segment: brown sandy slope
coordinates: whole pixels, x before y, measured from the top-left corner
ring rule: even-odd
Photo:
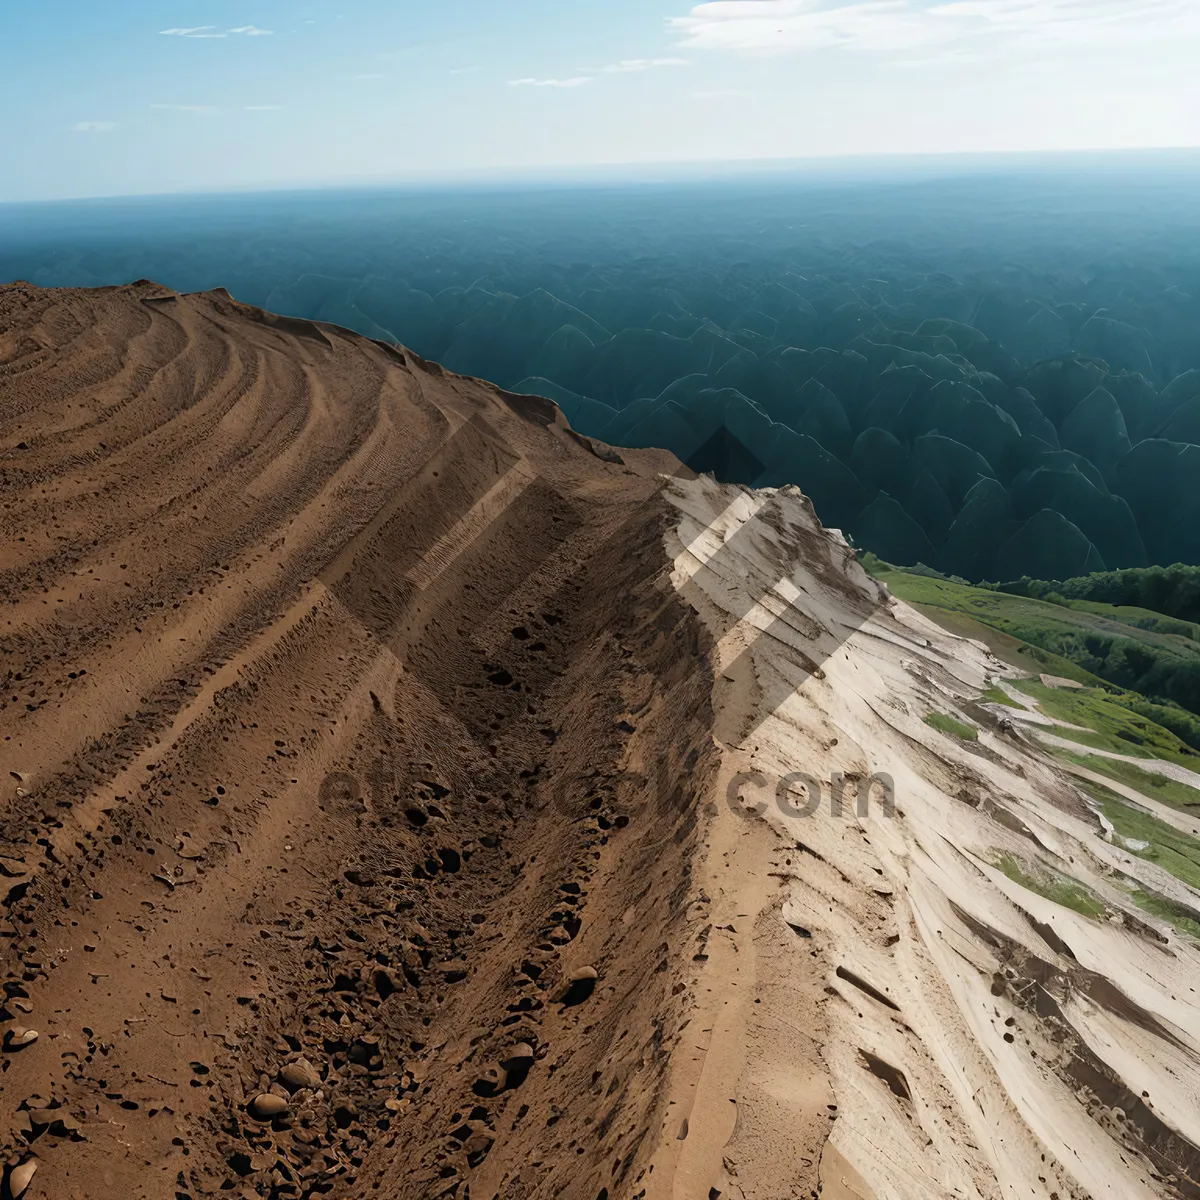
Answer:
[[[699,790],[716,771],[704,627],[672,589],[663,543],[674,513],[658,493],[666,456],[598,457],[546,402],[514,397],[335,328],[269,317],[218,292],[181,297],[146,283],[103,291],[46,291],[20,284],[0,289],[1,734],[0,919],[6,1046],[0,1058],[0,1135],[11,1161],[38,1161],[28,1197],[371,1196],[619,1197],[637,1194],[657,1127],[677,1009]],[[283,1117],[253,1121],[246,1103],[266,1090],[290,1097]],[[638,781],[669,759],[672,773],[648,803]]]

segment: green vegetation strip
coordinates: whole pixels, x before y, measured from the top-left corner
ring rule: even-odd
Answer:
[[[1091,794],[1130,853],[1157,864],[1191,887],[1200,889],[1200,841],[1141,811],[1103,785],[1081,780],[1081,786]],[[1138,849],[1128,846],[1129,842],[1146,843],[1144,848]]]
[[[1042,581],[1025,577],[1018,581],[1002,585],[1003,589],[1014,594],[1039,596],[1051,592],[1057,592],[1070,601],[1082,601],[1129,608],[1189,624],[1200,621],[1200,566],[1177,563],[1168,567],[1131,568],[1094,574],[1061,581]]]
[[[1046,747],[1053,756],[1106,776],[1166,805],[1186,811],[1200,809],[1200,790],[1166,776],[1145,770],[1133,764],[1092,755],[1078,753],[1059,747]]]
[[[1139,908],[1151,915],[1167,921],[1173,925],[1176,930],[1200,941],[1200,923],[1179,909],[1165,898],[1135,888],[1131,893],[1131,898]]]
[[[1118,622],[1140,629],[1170,637],[1178,637],[1189,641],[1200,642],[1200,627],[1193,623],[1171,618],[1144,608],[1129,606],[1118,606],[1087,600],[1061,599],[1062,605],[1071,609]]]
[[[1010,879],[1024,888],[1053,902],[1090,918],[1102,917],[1106,911],[1104,904],[1087,888],[1077,881],[1037,864],[1033,869],[1035,873],[1029,873],[1020,859],[1009,853],[1000,853],[993,864]]]
[[[972,741],[977,740],[978,734],[975,728],[945,714],[935,712],[925,716],[925,722],[932,727],[943,733],[965,740]]]
[[[1020,585],[1003,585],[1007,590],[979,587],[927,570],[900,570],[867,553],[862,564],[899,598],[927,609],[936,609],[978,622],[1014,639],[1022,662],[1037,662],[1041,671],[1061,675],[1091,686],[1100,684],[1125,697],[1138,713],[1166,726],[1195,749],[1200,750],[1200,644],[1195,623],[1135,605],[1111,606],[1091,597],[1066,598],[1026,580]],[[1025,589],[1033,594],[1014,594]]]
[[[1022,680],[1014,685],[1035,700],[1046,715],[1071,724],[1085,727],[1090,733],[1067,729],[1050,729],[1046,731],[1068,740],[1090,747],[1141,758],[1158,758],[1191,768],[1200,765],[1200,760],[1179,738],[1158,724],[1129,710],[1101,689],[1048,688],[1038,680]]]

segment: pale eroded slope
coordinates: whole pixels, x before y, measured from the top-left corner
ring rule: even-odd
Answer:
[[[725,1007],[748,983],[758,988],[740,1050],[700,1081],[677,1062],[676,1111],[714,1112],[713,1095],[737,1116],[711,1118],[705,1128],[718,1147],[663,1143],[661,1195],[698,1196],[696,1168],[705,1164],[722,1196],[808,1195],[819,1155],[822,1196],[1139,1198],[1196,1194],[1200,1077],[1200,955],[1188,940],[1146,922],[1116,880],[1136,877],[1168,894],[1188,891],[1178,880],[1108,841],[1083,796],[1047,767],[1027,742],[970,702],[1005,668],[980,644],[951,635],[886,593],[857,566],[839,534],[819,530],[809,504],[795,489],[753,495],[701,480],[671,486],[681,525],[668,542],[677,584],[718,638],[718,733],[727,744],[705,879],[717,907],[732,894],[733,954],[714,955],[699,969],[696,989],[701,1015]],[[1108,916],[1092,919],[1025,889],[992,865],[1003,852],[1056,865],[1104,901]],[[854,782],[846,782],[843,816],[831,814],[830,783],[834,771],[850,780],[881,772],[895,780],[894,817],[876,785],[866,815],[856,814]],[[823,1087],[830,1092],[831,1134],[795,1153]],[[946,736],[923,721],[935,711],[982,723],[977,743]],[[822,807],[805,817],[806,789],[796,781],[778,804],[775,782],[798,770],[823,783]],[[750,836],[745,806],[759,808],[774,837],[749,855],[736,848]],[[803,1017],[793,1006],[816,991],[819,1013]],[[791,1178],[779,1179],[780,1150],[796,1158]],[[758,958],[755,979],[745,978],[747,955]],[[730,804],[723,789],[729,780],[742,801]]]

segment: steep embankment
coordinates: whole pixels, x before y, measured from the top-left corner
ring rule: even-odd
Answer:
[[[684,1200],[713,1185],[722,1196],[758,1198],[815,1194],[840,1197],[1139,1197],[1200,1195],[1200,1131],[1194,1101],[1200,1081],[1200,953],[1193,938],[1144,913],[1134,897],[1155,896],[1178,913],[1194,911],[1200,895],[1114,832],[1100,805],[1072,786],[1013,724],[977,701],[991,682],[1013,672],[979,643],[954,636],[894,598],[861,571],[839,535],[821,530],[806,499],[794,490],[740,494],[702,479],[670,488],[682,522],[668,540],[680,592],[705,618],[716,644],[715,728],[727,747],[707,860],[696,876],[709,898],[702,920],[709,948],[693,986],[701,1029],[690,1057],[674,1056],[670,1111],[650,1194]]]
[[[5,1046],[0,1064],[0,1120],[6,1153],[39,1160],[32,1196],[171,1198],[206,1195],[579,1196],[631,1193],[659,1098],[676,972],[655,969],[679,940],[700,787],[716,767],[702,627],[671,589],[661,544],[669,521],[650,454],[606,462],[568,433],[550,404],[503,394],[337,328],[273,318],[215,293],[182,297],[142,284],[100,292],[0,289],[0,433],[3,503],[3,792],[0,831]],[[631,816],[638,766],[666,755],[686,763],[658,803]],[[283,1116],[254,1121],[246,1104],[271,1089],[289,1101]]]

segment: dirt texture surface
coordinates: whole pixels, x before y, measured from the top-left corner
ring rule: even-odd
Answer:
[[[677,988],[700,792],[716,768],[705,630],[671,586],[663,537],[673,514],[659,493],[667,455],[611,453],[573,435],[548,402],[515,397],[334,327],[272,317],[217,292],[180,296],[147,282],[103,291],[0,288],[0,501],[2,505],[0,927],[5,997],[0,1122],[10,1163],[37,1163],[29,1196],[178,1199],[197,1196],[600,1197],[638,1194],[682,1002]]]

